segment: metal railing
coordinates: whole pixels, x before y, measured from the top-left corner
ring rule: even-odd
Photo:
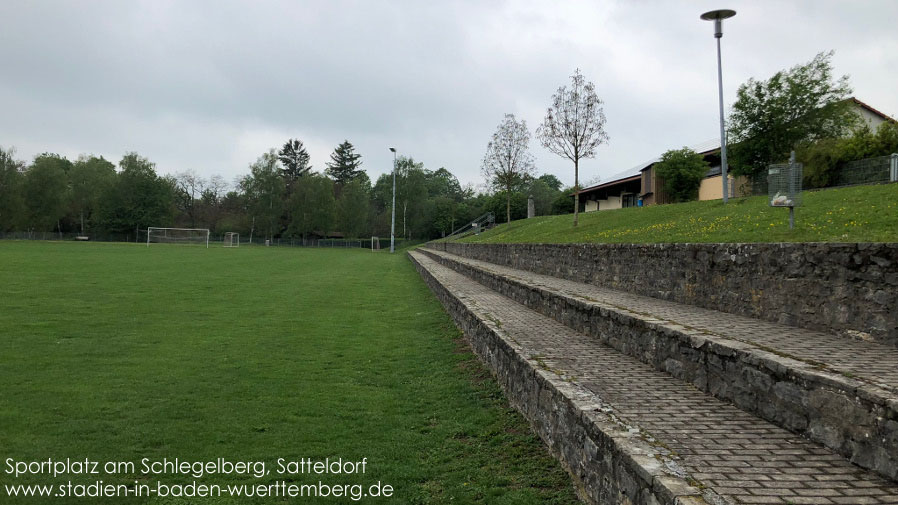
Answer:
[[[490,228],[495,225],[495,218],[493,212],[488,212],[484,214],[460,227],[447,236],[446,238],[460,238],[468,235],[472,233],[479,234],[481,230]]]

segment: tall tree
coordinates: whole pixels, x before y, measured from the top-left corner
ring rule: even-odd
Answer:
[[[115,181],[116,176],[115,165],[101,156],[81,156],[74,164],[69,173],[69,180],[71,191],[71,206],[79,221],[81,234],[85,234],[85,218],[91,223],[95,211],[99,208],[101,199],[104,194]]]
[[[304,240],[308,235],[315,234],[325,237],[334,227],[335,206],[333,181],[327,177],[313,173],[297,181],[289,201],[290,221],[288,229],[289,234],[301,236]]]
[[[224,212],[224,199],[228,191],[229,186],[225,179],[219,175],[213,175],[207,182],[203,189],[200,199],[200,205],[199,214],[212,231],[216,230]]]
[[[337,225],[346,238],[358,238],[371,231],[368,227],[368,214],[370,209],[369,190],[363,185],[362,181],[354,180],[344,185],[337,203]]]
[[[337,146],[330,157],[331,161],[327,163],[326,173],[340,186],[353,180],[363,173],[360,168],[361,164],[360,157],[362,156],[354,152],[354,147],[347,139],[344,142]]]
[[[544,174],[538,177],[538,179],[546,184],[550,188],[556,191],[560,191],[562,187],[562,183],[555,175],[549,174]]]
[[[403,157],[398,158],[396,165],[397,175],[397,195],[396,210],[397,228],[401,220],[401,236],[407,239],[412,236],[423,217],[423,206],[428,197],[426,172],[423,163],[416,163],[413,158]]]
[[[67,175],[72,166],[71,162],[65,158],[56,154],[44,153],[37,156],[25,174],[24,189],[25,201],[28,211],[28,221],[30,225],[40,231],[49,231],[55,228],[60,231],[60,220],[66,215],[67,205],[69,200]]]
[[[457,178],[445,168],[442,167],[430,173],[428,179],[428,194],[433,197],[441,196],[450,198],[456,201],[460,201],[463,197],[463,192],[460,184]]]
[[[542,124],[537,130],[536,134],[545,148],[559,156],[565,157],[573,161],[575,174],[574,187],[574,226],[578,225],[579,199],[579,161],[584,158],[594,158],[599,145],[607,142],[609,138],[605,130],[606,119],[602,108],[603,102],[596,94],[594,84],[585,80],[578,68],[573,75],[570,90],[562,85],[552,98],[552,104],[549,108]]]
[[[21,187],[23,183],[25,166],[24,162],[15,159],[15,149],[11,147],[5,151],[0,145],[0,231],[6,231],[16,229],[24,218],[25,210]]]
[[[154,163],[134,152],[126,154],[119,163],[120,170],[113,185],[106,191],[101,200],[99,211],[101,221],[107,230],[122,233],[129,233],[152,226],[168,226],[172,221],[174,210],[174,188],[171,181],[157,175]]]
[[[495,187],[504,191],[506,199],[506,223],[511,221],[511,199],[513,187],[524,181],[524,177],[529,175],[534,171],[533,158],[528,151],[530,135],[524,120],[518,122],[513,114],[506,114],[488,144],[486,153],[482,162],[482,171],[485,178]]]
[[[265,227],[267,237],[273,239],[274,235],[280,232],[279,221],[282,211],[285,188],[284,180],[280,176],[280,169],[276,151],[272,149],[258,158],[256,162],[250,165],[250,174],[241,179],[240,186],[247,198],[252,216],[258,218],[257,223]]]
[[[842,136],[856,125],[857,117],[846,99],[851,92],[847,75],[834,80],[831,59],[834,54],[830,52],[818,54],[809,62],[775,74],[765,82],[751,79],[740,86],[728,120],[734,165],[733,173],[748,175],[761,173],[768,164],[785,160],[792,149],[801,142]]]
[[[278,158],[283,167],[281,171],[287,186],[288,192],[296,180],[306,174],[311,170],[310,157],[302,142],[297,139],[289,139],[278,153]]]
[[[187,215],[190,227],[195,229],[197,217],[197,205],[206,187],[206,181],[193,170],[187,170],[180,173],[175,176],[175,186],[177,190],[177,202],[178,206],[183,213]]]

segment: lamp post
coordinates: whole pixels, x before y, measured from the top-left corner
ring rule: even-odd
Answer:
[[[723,9],[706,12],[700,16],[702,20],[714,20],[714,35],[717,40],[718,83],[719,93],[720,130],[721,142],[721,166],[723,190],[723,202],[728,203],[728,185],[726,145],[723,100],[721,58],[721,49],[720,40],[723,34],[722,29],[722,20],[732,17],[737,13],[733,10]]]
[[[397,163],[396,158],[396,148],[390,147],[390,151],[394,154],[393,169],[393,184],[392,207],[391,228],[391,232],[390,253],[394,253],[395,247],[395,221],[396,199],[396,167]]]

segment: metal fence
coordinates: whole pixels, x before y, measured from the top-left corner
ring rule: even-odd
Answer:
[[[846,163],[838,172],[836,177],[834,186],[846,186],[892,182],[898,180],[894,172],[896,163],[898,163],[898,154],[883,156],[853,161]]]
[[[128,242],[147,243],[146,230],[142,230],[137,234],[85,234],[70,232],[63,233],[46,231],[47,232],[30,231],[0,232],[0,240],[74,241],[87,240],[94,242]],[[354,248],[371,249],[374,244],[372,239],[352,239],[277,238],[268,240],[268,246],[277,247]],[[256,246],[266,246],[266,238],[253,237],[252,242],[241,240],[239,247]],[[394,241],[397,249],[416,245],[423,242],[418,240],[408,240],[399,238]],[[213,247],[222,245],[225,233],[215,233],[210,235],[209,244]],[[380,249],[389,251],[390,238],[379,238]]]
[[[827,188],[898,182],[898,154],[889,155],[852,161],[846,163],[836,171],[832,184],[826,186]],[[760,173],[750,179],[751,195],[765,195],[769,192],[767,173]]]
[[[37,240],[60,241],[75,241],[84,235],[80,233],[72,232],[35,231],[16,231],[4,232],[0,231],[0,240]],[[142,234],[118,234],[114,233],[96,234],[87,234],[87,238],[91,241],[104,242],[146,242],[146,230],[143,230]]]
[[[327,248],[354,248],[371,249],[374,244],[372,239],[312,239],[290,238],[276,238],[269,240],[268,245],[274,247],[304,247]],[[396,239],[395,244],[396,248],[408,247],[423,242],[419,241],[402,239]],[[376,240],[380,245],[379,250],[389,250],[390,242],[390,238],[380,238]],[[266,239],[261,239],[255,238],[252,243],[241,243],[241,246],[247,245],[260,246],[266,246]]]

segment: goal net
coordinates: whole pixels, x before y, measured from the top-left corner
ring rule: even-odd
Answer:
[[[223,247],[239,247],[240,242],[239,239],[239,233],[233,232],[225,232],[223,239]]]
[[[147,230],[147,247],[152,243],[168,243],[192,245],[203,245],[208,248],[209,244],[209,229],[170,228],[150,227]]]

